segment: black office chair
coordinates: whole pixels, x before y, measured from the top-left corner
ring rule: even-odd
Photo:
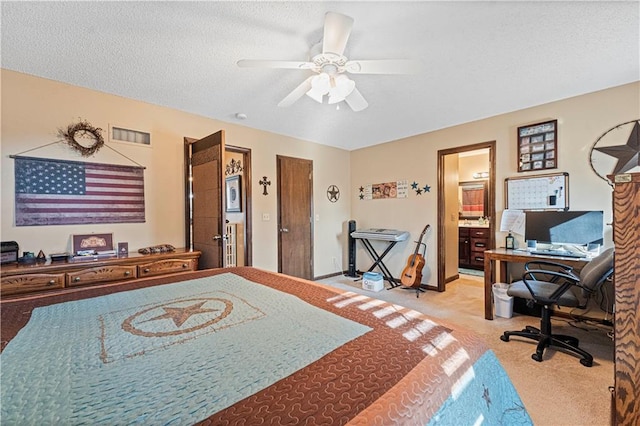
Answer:
[[[580,363],[585,366],[591,367],[593,363],[593,358],[589,353],[578,347],[579,340],[572,336],[552,334],[551,321],[550,321],[552,305],[584,308],[591,296],[600,288],[604,281],[613,276],[613,263],[614,249],[610,247],[586,264],[577,277],[572,267],[559,263],[547,261],[531,261],[526,264],[522,280],[512,284],[507,291],[507,295],[528,299],[542,306],[540,329],[529,326],[520,331],[505,331],[499,338],[508,343],[510,336],[520,336],[538,341],[536,352],[531,357],[541,363],[543,353],[546,347],[555,346],[581,356]]]

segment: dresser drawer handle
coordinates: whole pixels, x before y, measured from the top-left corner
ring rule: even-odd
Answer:
[[[82,279],[79,277],[75,277],[74,280],[74,282],[78,282]]]
[[[129,271],[125,271],[124,275],[127,276],[128,276],[132,273]]]
[[[47,286],[55,285],[56,283],[57,282],[54,279],[50,280],[47,284]]]
[[[182,265],[183,268],[187,268],[188,267],[188,263],[187,265],[186,263]]]
[[[145,273],[149,273],[150,271],[150,269],[149,268],[145,268],[144,271]]]

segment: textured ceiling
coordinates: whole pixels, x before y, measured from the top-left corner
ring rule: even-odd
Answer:
[[[12,2],[2,1],[1,62],[4,68],[161,105],[220,120],[238,123],[236,112],[248,115],[242,125],[351,150],[640,80],[640,5],[637,1],[619,2],[395,2]],[[423,66],[417,75],[350,75],[370,106],[362,112],[354,112],[343,102],[337,106],[317,103],[305,95],[291,107],[281,108],[276,105],[312,72],[282,69],[240,68],[235,63],[240,59],[309,60],[309,49],[322,40],[324,15],[329,10],[352,16],[356,20],[344,54],[350,59],[415,59]]]

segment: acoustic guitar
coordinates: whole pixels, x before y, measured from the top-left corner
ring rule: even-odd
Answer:
[[[422,279],[422,270],[425,264],[425,259],[419,252],[420,245],[422,244],[422,240],[430,225],[427,224],[423,230],[417,243],[414,253],[409,257],[406,265],[402,272],[401,279],[401,284],[409,288],[419,287]]]

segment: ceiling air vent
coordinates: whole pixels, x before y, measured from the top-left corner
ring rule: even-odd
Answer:
[[[144,145],[150,145],[150,133],[139,131],[127,129],[121,127],[111,126],[111,133],[110,131],[111,140],[114,141],[134,143]]]

